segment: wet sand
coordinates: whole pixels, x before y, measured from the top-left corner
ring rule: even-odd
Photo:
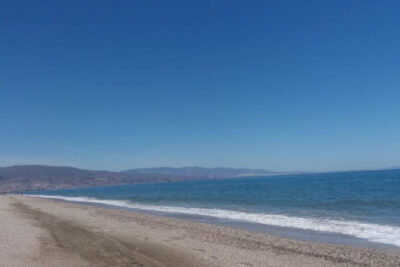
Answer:
[[[76,204],[52,200],[20,196],[0,195],[0,266],[400,266],[400,256],[391,252],[385,252],[372,249],[293,240],[257,233],[225,227],[185,221],[181,220],[101,207]]]

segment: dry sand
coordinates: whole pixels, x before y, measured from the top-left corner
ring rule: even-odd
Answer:
[[[137,213],[129,211],[69,203],[53,200],[19,196],[4,196],[0,197],[0,266],[400,266],[400,256],[393,253],[364,248],[314,243],[287,239],[225,227],[204,224]]]

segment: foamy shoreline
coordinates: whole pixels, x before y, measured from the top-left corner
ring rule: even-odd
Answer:
[[[2,218],[8,218],[1,223],[0,237],[2,241],[0,249],[0,263],[9,266],[24,266],[27,262],[31,266],[63,266],[67,264],[75,266],[117,266],[130,265],[159,266],[163,264],[174,266],[352,266],[356,265],[383,266],[400,266],[400,256],[372,249],[298,241],[224,227],[191,222],[137,213],[129,211],[90,206],[45,199],[11,195],[9,196],[0,196]],[[20,248],[18,260],[15,257],[15,251]],[[20,234],[26,230],[26,235]]]
[[[273,214],[266,214],[242,212],[230,210],[198,208],[148,205],[136,203],[124,200],[100,199],[85,197],[72,197],[53,195],[30,195],[33,197],[37,197],[84,203],[95,204],[138,210],[139,211],[147,211],[164,213],[201,216],[210,217],[235,221],[252,223],[269,226],[293,228],[300,230],[308,230],[323,233],[328,233],[344,235],[369,242],[374,242],[384,245],[394,246],[400,248],[400,227],[367,223],[354,221],[349,221],[328,219],[306,218]]]

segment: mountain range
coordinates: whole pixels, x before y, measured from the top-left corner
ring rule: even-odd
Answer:
[[[192,167],[173,168],[169,167],[159,167],[157,168],[143,168],[133,169],[122,171],[123,173],[138,174],[153,174],[174,175],[190,177],[196,177],[219,178],[236,177],[249,176],[270,175],[274,173],[266,170],[260,169],[233,168],[218,167],[216,168]]]
[[[98,186],[113,185],[119,185],[141,183],[184,181],[204,179],[217,179],[250,176],[271,175],[275,173],[264,170],[256,170],[240,168],[210,168],[194,167],[172,168],[167,167],[132,169],[119,172],[80,169],[72,167],[65,167],[38,165],[19,165],[8,167],[0,167],[0,193],[27,191],[27,190],[48,189]]]

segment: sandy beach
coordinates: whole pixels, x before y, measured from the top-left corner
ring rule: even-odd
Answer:
[[[225,227],[192,222],[137,213],[130,211],[76,204],[52,200],[14,195],[0,195],[0,266],[400,266],[400,256],[396,253],[364,248],[299,241]]]

